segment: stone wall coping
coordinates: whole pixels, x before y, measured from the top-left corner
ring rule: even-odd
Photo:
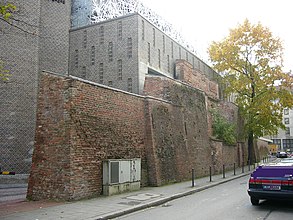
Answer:
[[[78,77],[71,75],[64,75],[48,71],[43,71],[43,73],[48,74],[54,75],[58,77],[67,78],[83,82],[84,83],[110,90],[129,95],[137,97],[143,99],[147,99],[154,100],[162,102],[169,104],[171,104],[174,106],[179,106],[181,105],[177,105],[169,101],[155,97],[151,96],[146,96],[133,93],[128,92],[123,90],[111,87],[101,84],[91,81]],[[175,81],[179,82],[176,80],[175,80]]]
[[[146,75],[146,79],[147,77],[151,78],[162,78],[164,80],[168,80],[173,81],[180,84],[185,86],[191,89],[199,91],[206,95],[208,97],[209,97],[204,91],[198,88],[196,88],[187,83],[184,82],[177,79],[172,78],[163,76],[159,76],[149,75],[147,76]]]

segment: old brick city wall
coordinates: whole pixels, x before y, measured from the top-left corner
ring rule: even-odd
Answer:
[[[146,147],[154,150],[151,153],[153,157],[152,164],[156,166],[150,167],[149,172],[158,174],[151,177],[151,183],[157,185],[190,179],[191,175],[190,171],[194,168],[198,176],[202,176],[208,173],[207,167],[211,162],[211,149],[209,145],[209,137],[207,132],[207,113],[204,93],[195,89],[168,79],[159,77],[148,77],[145,83],[145,89],[150,96],[152,91],[156,92],[155,87],[159,85],[164,88],[163,97],[168,103],[152,100],[148,101],[149,117],[150,126],[148,130],[151,132],[149,140],[153,141]],[[152,168],[158,169],[153,171]]]
[[[102,161],[106,159],[133,158],[142,158],[142,184],[147,185],[147,174],[145,150],[144,98],[115,91],[87,83],[71,78],[61,77],[44,73],[40,78],[40,88],[38,102],[36,138],[36,144],[33,156],[33,161],[31,174],[29,180],[28,197],[35,200],[44,199],[62,199],[69,200],[100,195],[102,191]]]
[[[184,116],[182,120],[186,129],[184,131],[189,131],[186,139],[186,147],[191,148],[197,152],[189,152],[183,157],[188,158],[194,156],[189,160],[196,162],[189,164],[189,168],[184,170],[190,172],[191,168],[196,167],[196,173],[200,175],[205,175],[207,171],[207,164],[212,166],[213,173],[218,173],[222,171],[222,166],[224,163],[227,169],[233,169],[234,163],[238,166],[241,166],[243,161],[246,161],[247,155],[247,149],[244,142],[240,137],[243,127],[243,123],[238,114],[238,108],[232,103],[219,100],[218,86],[215,82],[207,78],[198,69],[193,69],[191,65],[184,60],[177,60],[176,67],[176,75],[184,85],[176,83],[169,79],[162,77],[148,77],[145,84],[145,94],[162,99],[167,100],[176,105],[184,106]],[[234,124],[237,129],[238,139],[241,141],[232,146],[225,145],[222,141],[212,138],[212,118],[209,109],[218,109],[219,113],[229,121]],[[193,120],[195,127],[190,126]],[[201,166],[202,161],[206,162]],[[197,98],[192,94],[197,94]],[[209,140],[208,144],[205,140]],[[188,164],[185,161],[185,166]]]
[[[230,164],[238,161],[237,146],[227,148],[218,141],[210,140],[208,113],[207,107],[210,99],[206,91],[199,90],[188,84],[163,77],[147,77],[145,83],[145,96],[140,96],[117,90],[71,77],[59,76],[43,72],[40,77],[40,83],[38,101],[35,147],[32,162],[32,166],[28,189],[28,198],[35,200],[48,199],[74,200],[88,197],[99,196],[102,192],[102,162],[107,159],[120,159],[141,158],[142,165],[141,186],[156,186],[191,179],[190,171],[194,168],[197,176],[208,175],[208,166],[212,165],[215,171],[219,170],[223,163],[229,162]],[[217,94],[211,101],[218,103]]]
[[[216,109],[226,120],[235,125],[237,136],[238,141],[236,145],[227,145],[223,142],[214,138],[212,135],[211,120],[212,117],[210,111],[208,116],[209,124],[209,133],[211,137],[210,141],[212,149],[212,161],[215,174],[222,171],[223,160],[227,169],[233,169],[235,163],[236,166],[242,166],[243,162],[247,162],[248,153],[246,145],[245,139],[243,139],[243,130],[244,124],[241,118],[238,113],[238,109],[236,105],[230,102],[209,99],[208,104],[208,109]]]

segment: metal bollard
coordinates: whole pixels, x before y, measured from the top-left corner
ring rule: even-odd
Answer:
[[[248,171],[250,171],[250,163],[251,163],[249,159],[248,164]]]
[[[196,186],[195,185],[195,180],[194,182],[195,177],[195,173],[193,168],[192,171],[192,187]]]
[[[223,178],[225,178],[225,165],[223,163]]]
[[[234,175],[236,175],[236,164],[234,162]]]
[[[212,182],[212,167],[210,165],[209,170],[210,178],[210,182]]]
[[[242,173],[244,173],[244,162],[242,162]]]

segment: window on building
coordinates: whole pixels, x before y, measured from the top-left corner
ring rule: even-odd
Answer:
[[[150,43],[148,43],[148,61],[149,65],[151,61],[151,52]]]
[[[118,80],[122,80],[122,61],[120,58],[117,63],[118,75]]]
[[[145,38],[145,24],[143,19],[142,21],[142,40],[146,39]]]
[[[291,148],[292,150],[293,146],[293,139],[283,139],[283,148],[286,149],[290,149]]]
[[[290,136],[290,127],[286,127],[285,131],[285,135],[288,136]]]
[[[161,56],[160,49],[158,49],[158,63],[159,69],[161,66]]]
[[[113,43],[111,42],[109,42],[108,47],[108,54],[109,62],[113,61]]]
[[[170,71],[170,58],[168,54],[167,56],[167,69],[169,73]]]
[[[284,118],[284,124],[289,124],[290,122],[289,123],[289,118]]]
[[[65,4],[65,0],[52,0],[53,2],[56,1],[57,3],[61,3]]]
[[[83,33],[83,47],[86,48],[87,46],[87,30],[84,30]]]
[[[94,65],[95,63],[95,46],[92,46],[91,49],[91,65]]]
[[[128,79],[127,83],[128,82],[127,86],[127,90],[128,92],[132,92],[132,78],[128,78]]]
[[[75,65],[74,64],[75,68],[78,68],[79,62],[79,54],[78,50],[75,50],[74,60],[76,61],[74,63]]]
[[[103,84],[103,79],[104,71],[104,67],[103,63],[100,63],[99,66],[99,83]]]
[[[113,81],[108,81],[108,86],[113,86]]]
[[[165,36],[163,34],[163,53],[165,53]]]
[[[118,38],[117,36],[118,40],[122,40],[122,21],[118,21],[117,28],[118,33],[117,34]]]
[[[155,27],[154,29],[153,27],[153,45],[155,48],[156,42],[155,44],[156,38]]]
[[[181,47],[179,47],[179,57],[181,60]]]
[[[99,31],[99,36],[100,44],[104,44],[104,26],[100,26]]]
[[[132,38],[128,38],[127,41],[127,56],[128,58],[132,58]]]
[[[187,51],[186,53],[186,60],[187,62],[189,58],[188,53]]]
[[[286,108],[284,110],[284,115],[289,115],[289,110],[290,109]]]
[[[193,68],[195,68],[195,59],[193,55],[192,58]]]
[[[81,78],[86,79],[86,67],[84,66],[82,67]]]
[[[277,146],[281,147],[281,139],[271,139],[273,140],[273,144],[277,145]]]

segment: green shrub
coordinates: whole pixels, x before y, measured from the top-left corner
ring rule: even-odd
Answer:
[[[229,122],[229,121],[219,114],[219,112],[213,109],[214,110],[211,110],[213,124],[212,122],[213,134],[213,135],[218,139],[229,145],[233,145],[236,144],[236,132],[235,125]]]

